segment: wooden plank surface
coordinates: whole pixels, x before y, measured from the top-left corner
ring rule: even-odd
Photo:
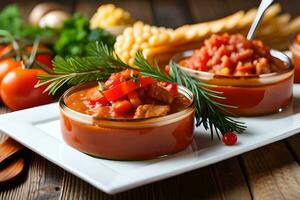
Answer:
[[[251,190],[253,196],[258,199],[296,199],[300,197],[300,169],[298,164],[293,157],[283,142],[278,142],[256,150],[252,151],[241,156],[242,158],[242,162],[244,166]]]
[[[116,200],[121,199],[175,199],[266,199],[300,199],[300,168],[298,162],[300,158],[300,136],[294,136],[284,142],[280,142],[246,153],[241,156],[229,159],[213,165],[141,187],[115,195],[108,195],[98,190],[87,183],[67,172],[32,152],[31,160],[27,174],[23,181],[18,184],[0,188],[0,199],[100,199],[107,200],[112,199]],[[190,0],[186,1],[176,0],[137,0],[107,1],[61,0],[69,10],[78,11],[87,16],[91,16],[99,4],[110,2],[122,7],[130,12],[134,18],[153,24],[171,27],[177,27],[183,24],[210,20],[230,14],[238,10],[251,8],[258,4],[258,0],[247,1],[241,0],[226,0],[222,1],[216,0],[202,1]],[[300,13],[299,0],[292,0],[286,1],[282,0],[284,11],[291,12],[294,16]],[[22,6],[22,13],[25,19],[31,9],[38,1],[20,1],[15,1]],[[2,105],[0,113],[9,112]],[[0,133],[0,143],[7,137]],[[8,1],[1,0],[0,6],[6,5]]]

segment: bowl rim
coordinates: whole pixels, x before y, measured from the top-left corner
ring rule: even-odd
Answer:
[[[293,48],[297,50],[298,51],[300,51],[300,44],[296,42],[296,38],[299,33],[300,35],[300,32],[296,32],[298,33],[295,33],[289,36],[289,42],[290,48]]]
[[[76,111],[68,107],[64,101],[64,99],[75,91],[77,91],[84,87],[87,87],[96,83],[91,81],[90,83],[86,83],[77,85],[70,88],[60,97],[59,101],[59,105],[60,111],[65,113],[67,116],[72,118],[80,122],[91,124],[94,124],[94,122],[101,122],[105,126],[110,127],[111,125],[118,126],[122,126],[122,122],[126,128],[129,124],[135,127],[146,125],[160,125],[169,124],[177,121],[185,117],[189,114],[195,110],[195,98],[193,93],[188,89],[182,86],[178,87],[180,93],[186,97],[191,100],[190,105],[186,108],[180,111],[164,116],[155,117],[138,119],[127,119],[111,118],[99,117],[90,115]]]
[[[193,50],[187,50],[180,53],[175,54],[171,59],[173,61],[178,65],[181,70],[187,71],[191,73],[195,73],[199,75],[207,76],[215,78],[226,79],[254,79],[261,79],[274,77],[285,74],[285,73],[290,72],[294,70],[294,66],[293,63],[289,57],[284,53],[278,50],[272,49],[270,49],[270,53],[272,57],[280,60],[284,63],[285,63],[287,67],[280,71],[265,74],[257,75],[238,76],[232,75],[219,75],[209,72],[205,72],[188,68],[181,65],[180,65],[178,61],[182,60],[182,59],[190,57],[196,49],[191,49]],[[184,54],[189,54],[185,56]]]

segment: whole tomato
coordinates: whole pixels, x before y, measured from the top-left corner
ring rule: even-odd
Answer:
[[[4,103],[8,107],[13,110],[18,110],[49,103],[53,101],[53,97],[42,91],[48,86],[43,86],[36,88],[34,87],[38,81],[37,74],[45,74],[44,70],[36,69],[24,69],[20,67],[12,70],[4,77],[1,83],[1,96]]]
[[[21,61],[17,61],[13,59],[15,58],[6,58],[8,59],[1,60],[0,63],[0,83],[2,80],[8,72],[12,71],[11,70],[21,66],[22,65]]]
[[[38,61],[38,62],[43,64],[47,66],[48,68],[53,69],[54,67],[52,64],[52,56],[49,54],[38,54],[37,56],[36,54],[35,60]]]
[[[42,45],[41,44],[38,48],[38,51],[36,55],[35,60],[40,63],[45,65],[51,69],[53,69],[52,60],[52,55],[49,49],[46,47]],[[30,52],[31,54],[32,50],[32,46],[28,46],[27,48],[26,46],[26,51]]]

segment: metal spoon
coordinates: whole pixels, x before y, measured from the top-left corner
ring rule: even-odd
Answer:
[[[262,0],[259,7],[255,18],[253,22],[247,35],[247,39],[250,40],[252,39],[257,28],[260,23],[262,18],[263,18],[264,14],[268,7],[272,4],[274,0]]]

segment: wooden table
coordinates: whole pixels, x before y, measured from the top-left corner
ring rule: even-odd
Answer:
[[[278,142],[241,155],[210,166],[138,188],[112,196],[102,192],[36,154],[32,153],[28,172],[22,183],[10,186],[5,189],[0,188],[0,199],[107,199],[138,199],[169,199],[173,200],[180,199],[188,200],[195,199],[300,199],[300,169],[299,165],[300,151],[300,134],[282,141]],[[112,2],[129,11],[136,19],[140,19],[148,23],[171,27],[176,27],[183,24],[209,20],[225,16],[240,9],[249,9],[259,4],[258,0],[247,1],[243,0],[209,0],[205,1],[189,0],[184,1],[176,0],[130,0],[110,1],[60,0],[71,11],[79,11],[88,16],[92,15],[100,3]],[[284,10],[295,16],[300,14],[299,0],[281,0]],[[24,1],[20,0],[16,1],[21,7],[23,16],[27,16],[31,9],[39,1]],[[1,0],[0,7],[12,2]],[[2,105],[1,113],[9,112]],[[0,141],[3,141],[6,136],[0,133]]]

